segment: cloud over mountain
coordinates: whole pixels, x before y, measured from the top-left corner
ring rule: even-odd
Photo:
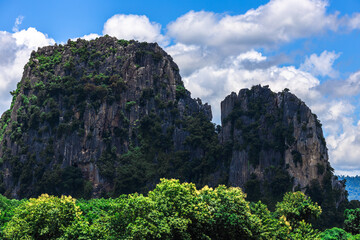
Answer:
[[[44,34],[38,31],[34,28],[28,28],[28,29],[19,31],[14,33],[5,32],[5,31],[0,32],[0,108],[2,112],[10,106],[11,96],[9,92],[16,89],[16,84],[20,81],[22,74],[23,68],[29,58],[31,52],[39,47],[48,45],[55,44],[55,41]]]
[[[104,25],[103,34],[107,34],[111,36],[114,36],[120,39],[124,39],[129,40],[134,39],[139,41],[156,42],[162,44],[166,42],[166,38],[161,34],[161,25],[152,21],[151,23],[147,16],[141,15],[131,15],[117,14],[108,19]]]

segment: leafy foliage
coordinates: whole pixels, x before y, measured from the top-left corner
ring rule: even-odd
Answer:
[[[321,212],[321,208],[317,203],[313,203],[311,199],[301,192],[289,192],[284,195],[283,201],[276,205],[276,211],[275,211],[278,216],[283,216],[289,221],[293,224],[298,223],[304,220],[304,221],[308,222],[314,217],[316,218],[320,216]]]
[[[321,239],[326,240],[353,240],[360,239],[360,235],[353,235],[340,228],[334,227],[335,228],[327,229],[323,232],[320,235]]]
[[[344,212],[346,208],[349,208],[349,203],[345,200],[341,201],[343,194],[340,189],[334,189],[332,186],[334,176],[328,166],[324,174],[324,178],[322,184],[317,180],[311,181],[310,185],[306,191],[307,195],[321,206],[322,212],[320,218],[312,222],[315,227],[319,229],[324,230],[328,228],[337,227],[342,227],[344,220]],[[338,206],[337,203],[341,202]]]
[[[183,86],[179,85],[177,85],[176,88],[176,96],[178,99],[186,95],[186,90]]]
[[[30,200],[16,209],[16,213],[6,226],[4,230],[4,236],[9,239],[56,239],[62,236],[73,223],[81,220],[81,212],[78,206],[75,205],[75,199],[63,196],[64,197],[59,198],[43,194],[39,198]]]
[[[83,198],[90,198],[92,189],[92,184],[84,179],[82,173],[80,169],[73,166],[69,166],[62,169],[62,168],[58,167],[51,171],[45,171],[44,176],[42,180],[39,184],[38,192],[40,193],[45,192],[52,195],[59,196],[64,194],[73,196],[78,198],[82,197]]]
[[[346,209],[344,213],[345,217],[344,225],[344,229],[348,232],[352,233],[353,234],[360,234],[360,208],[356,208],[358,209]]]
[[[13,200],[8,199],[5,197],[1,195],[0,196],[0,237],[1,235],[3,226],[9,221],[11,220],[15,213],[15,208],[19,206],[22,203],[26,201],[27,200],[23,200],[21,201],[13,199]]]
[[[21,202],[17,208],[14,204],[8,211],[14,212],[13,216],[5,222],[3,238],[8,239],[162,239],[292,239],[319,239],[318,232],[302,218],[308,219],[312,213],[316,217],[320,208],[310,200],[298,193],[290,193],[286,195],[283,203],[279,203],[279,208],[275,213],[271,213],[263,203],[250,203],[245,200],[245,195],[240,188],[229,188],[221,185],[214,189],[207,186],[199,190],[191,183],[181,183],[177,180],[162,179],[153,191],[149,192],[147,196],[137,194],[123,195],[114,199],[103,199],[81,200],[76,201],[72,198],[63,196],[60,198],[43,194],[37,199]],[[297,205],[306,206],[301,211]],[[291,217],[294,212],[298,213],[295,218]]]

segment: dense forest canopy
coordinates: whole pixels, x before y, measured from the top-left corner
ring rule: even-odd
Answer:
[[[335,228],[321,232],[313,228],[311,220],[318,218],[322,211],[320,206],[301,192],[290,192],[284,195],[282,201],[276,204],[276,209],[272,212],[261,202],[249,202],[240,188],[228,187],[221,185],[216,188],[205,187],[198,190],[193,183],[181,183],[176,179],[163,179],[155,188],[146,195],[136,194],[122,195],[117,198],[82,200],[77,200],[69,196],[56,197],[45,194],[38,197],[20,201],[0,197],[0,211],[1,237],[5,239],[240,239],[338,239],[337,236],[345,236],[349,239],[360,239],[360,221],[360,209],[346,211],[345,230]]]
[[[199,190],[193,183],[182,183],[178,180],[172,179],[163,179],[155,188],[146,195],[136,193],[127,195],[122,195],[117,198],[83,200],[65,196],[58,197],[43,194],[37,198],[18,200],[10,200],[0,195],[0,237],[6,239],[129,239],[265,239],[360,239],[360,209],[350,209],[345,211],[344,230],[340,228],[328,229],[322,232],[314,228],[311,222],[319,217],[322,212],[321,207],[302,192],[289,192],[285,194],[281,202],[277,203],[274,211],[269,211],[266,205],[261,202],[250,202],[246,200],[246,196],[240,188],[228,187],[221,185],[215,188],[205,187]]]

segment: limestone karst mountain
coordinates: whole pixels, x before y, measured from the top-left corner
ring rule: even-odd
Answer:
[[[287,90],[277,93],[272,92],[268,87],[254,86],[251,90],[247,89],[240,90],[239,94],[233,93],[227,96],[221,104],[222,128],[220,138],[222,143],[233,142],[231,161],[229,167],[229,184],[242,187],[247,189],[248,197],[257,200],[264,190],[271,192],[275,195],[280,190],[286,188],[290,191],[298,190],[313,193],[328,186],[339,191],[336,197],[337,205],[346,198],[343,183],[338,181],[332,172],[328,157],[326,142],[322,132],[320,121],[303,102]],[[324,196],[318,197],[314,196],[319,203],[324,202]]]
[[[190,99],[190,93],[184,88],[177,66],[167,54],[156,44],[151,44],[119,40],[109,37],[104,37],[89,42],[84,40],[70,41],[65,45],[44,47],[32,53],[17,90],[13,92],[13,102],[10,109],[4,113],[1,122],[1,137],[2,143],[0,153],[2,160],[2,193],[15,197],[30,197],[45,192],[56,194],[66,193],[76,195],[98,196],[102,192],[127,193],[151,188],[161,177],[170,175],[174,177],[189,176],[183,179],[201,182],[200,178],[207,170],[202,162],[209,152],[205,145],[212,141],[217,141],[211,120],[211,109],[207,104],[203,105],[200,100]],[[193,135],[200,134],[197,125],[210,133],[205,140],[192,139]]]
[[[12,92],[13,100],[10,109],[3,114],[0,123],[0,167],[1,171],[0,194],[17,198],[36,196],[44,192],[57,195],[68,194],[78,197],[116,196],[122,193],[145,192],[150,189],[163,177],[195,182],[198,186],[224,184],[245,188],[249,199],[256,200],[260,199],[272,205],[288,190],[301,190],[309,194],[322,204],[331,195],[331,204],[337,207],[346,200],[344,185],[334,177],[328,158],[326,145],[319,120],[302,101],[288,91],[274,93],[267,87],[255,86],[230,95],[222,102],[222,127],[213,125],[210,106],[192,98],[184,86],[177,66],[169,55],[156,44],[142,43],[105,36],[91,41],[82,40],[70,41],[64,45],[49,46],[32,53],[16,90]]]

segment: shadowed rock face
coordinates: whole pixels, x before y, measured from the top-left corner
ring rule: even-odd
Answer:
[[[98,195],[101,190],[109,191],[114,187],[113,178],[117,175],[106,172],[113,169],[114,173],[120,165],[118,157],[141,145],[141,141],[150,140],[140,136],[153,126],[156,117],[157,125],[156,134],[169,144],[166,148],[159,146],[165,153],[196,150],[183,143],[190,133],[181,125],[184,118],[201,114],[210,123],[212,117],[210,106],[201,104],[200,100],[190,99],[190,93],[184,88],[177,66],[169,55],[156,44],[141,43],[134,41],[129,42],[109,37],[104,37],[91,41],[79,40],[75,42],[70,41],[65,45],[44,47],[32,53],[29,62],[25,67],[22,79],[13,95],[13,102],[10,110],[1,117],[1,141],[0,156],[3,160],[2,169],[2,188],[5,193],[14,197],[31,196],[48,189],[52,184],[52,177],[61,180],[63,173],[59,169],[71,166],[80,169],[84,178],[90,182],[93,188],[93,194]],[[186,159],[201,158],[203,154],[201,150],[189,153]],[[51,176],[55,170],[59,171],[59,177]],[[147,116],[147,122],[142,121]],[[109,163],[111,157],[114,163]],[[151,140],[148,146],[152,146]]]
[[[199,185],[211,185],[226,184],[242,187],[249,190],[249,186],[257,186],[260,192],[270,189],[273,194],[280,196],[285,191],[299,189],[304,191],[312,186],[322,189],[329,184],[344,194],[343,184],[337,181],[332,174],[320,122],[305,104],[289,92],[273,93],[266,87],[256,86],[251,89],[243,89],[238,94],[232,93],[221,103],[222,127],[220,133],[211,122],[212,115],[210,106],[190,97],[190,93],[184,87],[177,66],[169,55],[156,44],[141,43],[134,41],[126,41],[106,36],[90,41],[80,40],[70,41],[65,45],[58,45],[42,48],[32,54],[17,89],[12,93],[13,101],[9,110],[4,113],[0,121],[0,193],[17,198],[36,196],[43,192],[56,195],[69,194],[78,197],[117,196],[122,193],[145,192],[153,187],[161,177],[174,178],[194,182]]]
[[[229,168],[229,184],[236,186],[245,187],[249,180],[256,179],[261,182],[268,182],[273,180],[272,171],[276,168],[289,175],[289,184],[292,190],[300,190],[305,191],[314,184],[324,188],[324,180],[330,177],[331,182],[337,182],[332,173],[332,169],[329,164],[326,143],[322,131],[320,121],[302,101],[288,91],[277,93],[272,92],[268,87],[254,86],[251,90],[247,89],[240,90],[239,94],[233,93],[228,96],[221,103],[222,130],[220,135],[221,143],[231,142],[234,146]],[[343,185],[339,202],[345,198],[345,191]]]
[[[250,177],[250,173],[255,173],[260,179],[264,179],[265,169],[275,165],[280,165],[287,170],[291,177],[294,177],[294,187],[299,185],[302,190],[313,180],[322,180],[323,176],[328,165],[328,157],[326,145],[323,135],[320,122],[317,118],[305,104],[294,95],[288,92],[274,93],[269,89],[256,86],[250,90],[246,89],[241,90],[238,95],[234,93],[225,98],[221,105],[223,130],[221,138],[223,142],[231,140],[239,147],[233,150],[233,156],[231,161],[229,178],[231,184],[242,186]]]

